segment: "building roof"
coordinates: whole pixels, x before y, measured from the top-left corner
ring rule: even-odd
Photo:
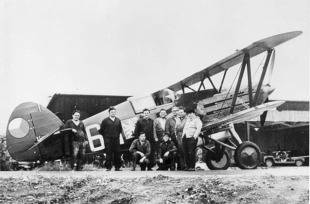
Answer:
[[[309,111],[309,101],[287,101],[276,109],[279,111]]]

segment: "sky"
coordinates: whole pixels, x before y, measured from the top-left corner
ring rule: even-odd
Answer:
[[[118,95],[142,95],[151,93],[164,88],[188,76],[209,66],[258,40],[271,36],[292,31],[303,31],[302,35],[277,47],[275,66],[271,83],[276,89],[269,99],[278,100],[309,100],[309,72],[310,0],[259,0],[187,1],[115,0],[111,1],[51,0],[2,0],[0,4],[0,126],[0,133],[5,133],[9,117],[14,108],[21,103],[31,101],[47,106],[50,99],[55,93],[71,94]]]

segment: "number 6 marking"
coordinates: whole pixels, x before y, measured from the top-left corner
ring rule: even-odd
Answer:
[[[99,124],[94,124],[89,126],[88,126],[85,128],[89,142],[89,145],[92,152],[97,151],[105,149],[105,147],[103,137],[100,133],[99,135],[99,130],[100,128]],[[95,128],[97,131],[94,132],[98,132],[98,134],[96,135],[91,135],[91,134],[90,130]],[[94,140],[99,140],[100,144],[98,147],[95,147],[94,144]]]

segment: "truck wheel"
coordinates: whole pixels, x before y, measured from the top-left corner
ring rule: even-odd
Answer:
[[[207,165],[210,170],[226,170],[231,164],[231,160],[229,155],[227,151],[224,151],[223,155],[218,155],[212,152],[207,152],[206,157],[206,163]]]
[[[261,162],[261,152],[258,146],[251,142],[248,141],[241,143],[237,148],[234,155],[235,161],[237,166],[242,169],[255,169]]]
[[[271,159],[266,159],[265,162],[266,166],[269,167],[273,166],[273,160]]]
[[[301,160],[296,160],[295,162],[296,166],[301,166],[305,163]]]

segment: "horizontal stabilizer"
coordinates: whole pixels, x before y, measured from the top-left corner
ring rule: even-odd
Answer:
[[[59,129],[58,127],[56,130],[51,133],[48,134],[43,136],[43,138],[42,136],[38,142],[37,142],[27,150],[30,150],[37,146],[48,139],[49,138],[54,135],[59,135],[57,134],[63,135],[61,134],[72,130],[71,128],[68,128],[60,130]]]

